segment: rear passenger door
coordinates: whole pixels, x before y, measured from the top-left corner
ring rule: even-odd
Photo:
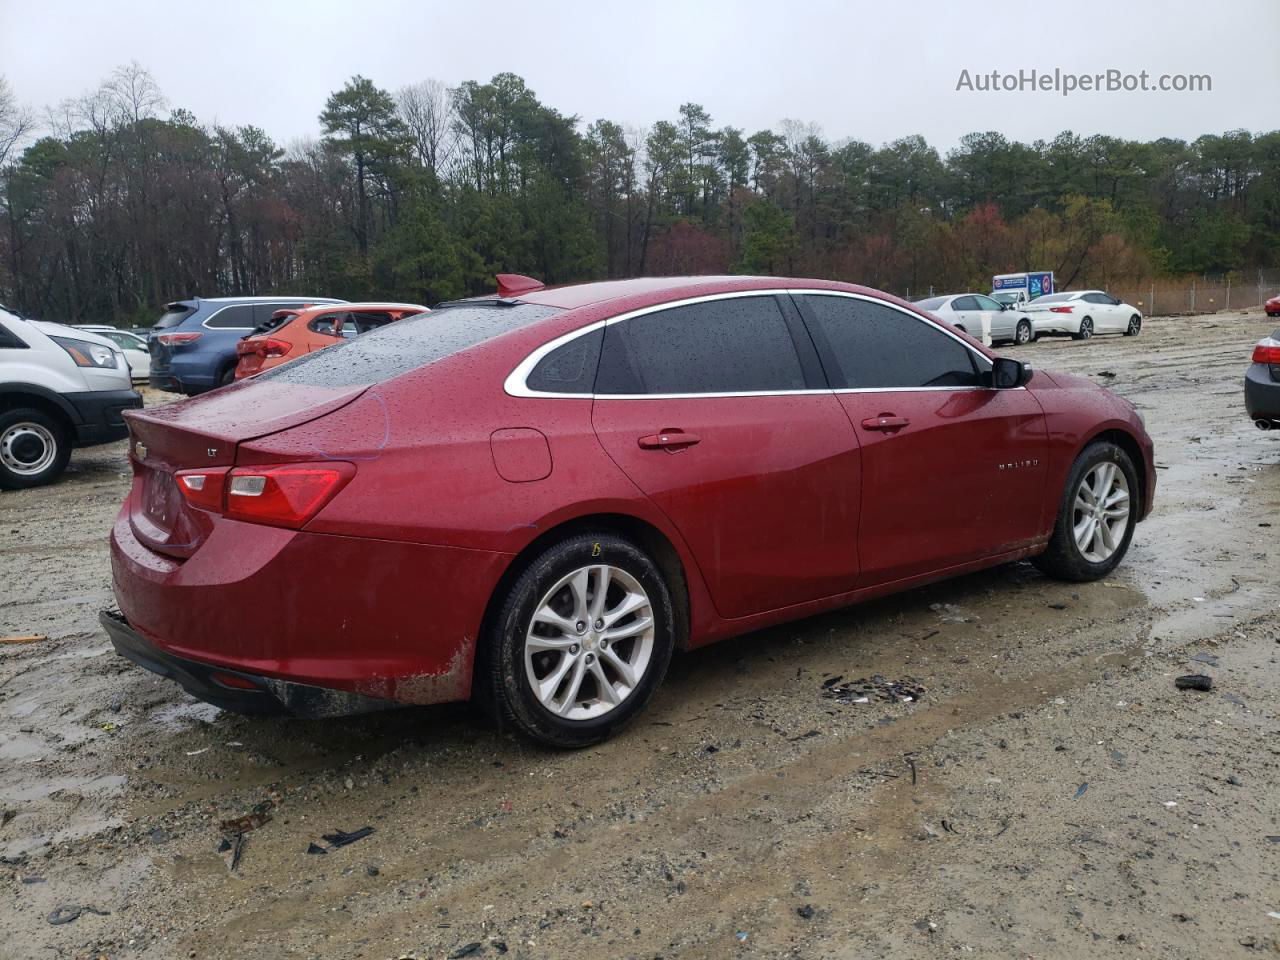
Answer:
[[[618,466],[670,519],[694,555],[719,614],[735,618],[848,591],[855,585],[860,466],[857,439],[835,396],[825,387],[814,349],[788,297],[754,294],[720,297],[625,315],[607,324],[596,381],[592,423],[601,443]]]
[[[981,312],[980,316],[985,315],[989,317],[991,337],[997,340],[1013,339],[1016,316],[1014,312],[1004,310],[1001,304],[992,298],[975,294],[974,298]]]

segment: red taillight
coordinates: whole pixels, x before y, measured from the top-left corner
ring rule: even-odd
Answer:
[[[292,464],[275,466],[235,468],[227,476],[225,514],[228,518],[298,529],[314,516],[355,474],[354,464],[342,462],[319,464]]]
[[[199,332],[190,332],[186,333],[162,334],[157,335],[156,339],[162,344],[168,346],[179,346],[194,342],[203,335]]]
[[[1261,342],[1255,346],[1252,356],[1252,363],[1275,365],[1280,365],[1280,343],[1269,339]]]
[[[223,494],[228,467],[208,469],[179,471],[175,475],[175,482],[188,503],[198,508],[221,513],[223,506]]]
[[[282,357],[288,354],[293,346],[290,342],[268,337],[258,337],[241,340],[237,344],[237,355],[256,355],[266,358]]]
[[[1073,312],[1073,306],[1053,306],[1049,308],[1050,312],[1059,313],[1066,313],[1068,314]]]

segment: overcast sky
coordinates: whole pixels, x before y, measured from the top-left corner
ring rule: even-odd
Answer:
[[[523,76],[542,102],[587,121],[603,117],[634,127],[674,117],[681,102],[700,102],[718,125],[730,124],[752,132],[790,118],[818,124],[829,139],[857,138],[877,144],[916,132],[944,150],[969,130],[997,130],[1020,141],[1048,138],[1065,128],[1141,139],[1194,136],[1242,127],[1256,131],[1280,128],[1280,0],[1162,0],[1155,2],[1076,0],[1068,3],[785,0],[649,0],[641,3],[604,0],[449,0],[184,0],[0,0],[0,69],[22,101],[38,109],[92,89],[118,65],[135,59],[153,73],[173,107],[186,107],[205,123],[258,124],[280,143],[319,133],[316,117],[327,95],[356,72],[389,89],[432,77],[451,85],[509,70]],[[1136,73],[1212,75],[1211,93],[985,93],[956,90],[962,72],[1021,69],[1092,73],[1112,68]]]

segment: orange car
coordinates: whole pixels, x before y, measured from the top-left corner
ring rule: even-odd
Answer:
[[[269,320],[237,344],[238,363],[235,372],[235,379],[240,380],[315,351],[320,350],[405,317],[427,312],[426,306],[398,303],[342,303],[276,311]]]

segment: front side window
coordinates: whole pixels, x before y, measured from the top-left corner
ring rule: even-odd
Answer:
[[[990,369],[990,364],[952,336],[919,318],[882,303],[848,297],[809,294],[802,298],[827,345],[828,376],[836,389],[951,387],[985,386],[984,372]]]
[[[746,393],[772,393],[806,389],[804,373],[781,309],[773,296],[747,296],[727,298],[678,306],[632,317],[606,327],[595,391],[598,395]]]
[[[1002,311],[1001,304],[991,298],[983,296],[975,296],[974,298],[979,305],[979,309],[989,311]]]
[[[24,349],[29,347],[25,341],[21,339],[18,335],[8,329],[4,322],[0,322],[0,349]]]

